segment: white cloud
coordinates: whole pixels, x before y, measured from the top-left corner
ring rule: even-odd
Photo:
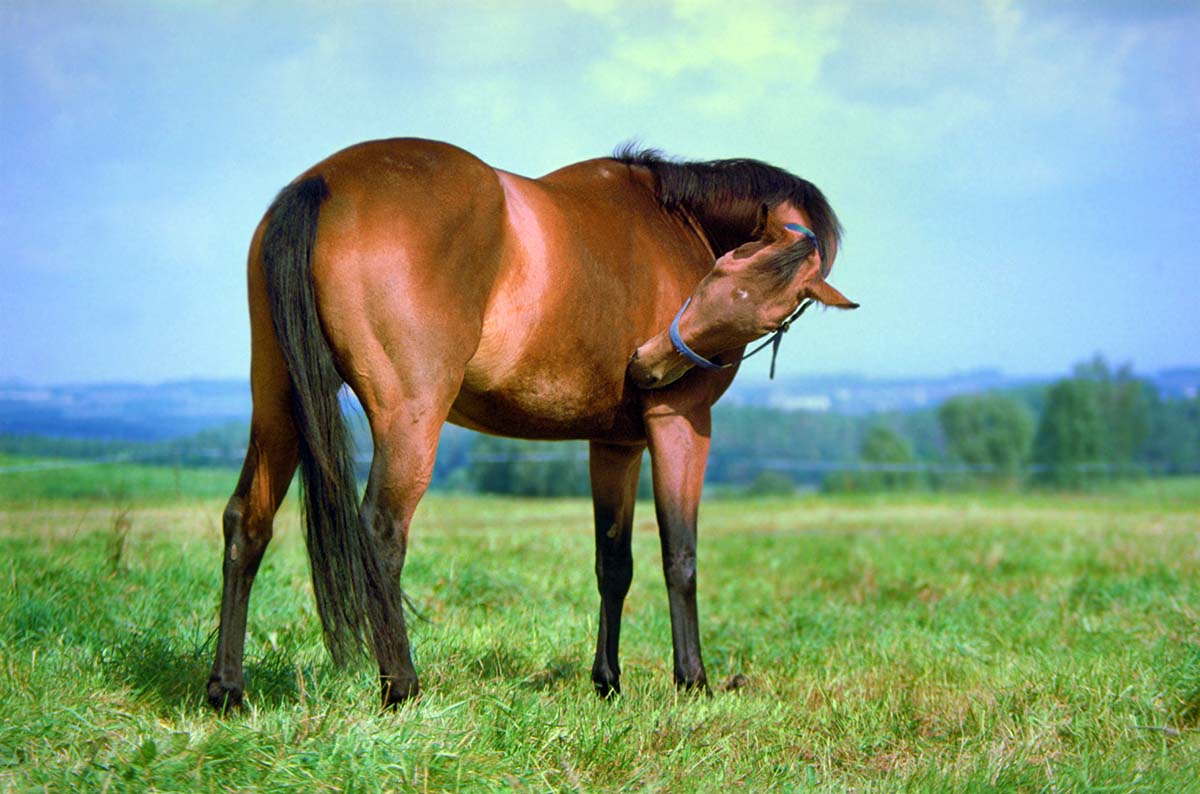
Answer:
[[[632,14],[601,13],[597,18],[608,26],[613,38],[610,48],[593,59],[588,71],[595,89],[609,100],[632,103],[648,101],[678,103],[712,117],[739,114],[780,86],[810,86],[815,82],[823,58],[837,46],[833,34],[842,12],[836,7],[816,8],[799,17],[782,12],[777,4],[760,2],[727,3],[710,0],[679,0],[666,6]]]
[[[1109,177],[1121,164],[1108,155],[1138,134],[1134,127],[1145,122],[1129,111],[1128,96],[1139,64],[1164,42],[1160,21],[1057,16],[1012,0],[992,0],[983,6],[955,3],[896,6],[871,2],[806,5],[801,12],[770,2],[727,3],[710,0],[680,0],[647,6],[635,12],[610,2],[576,0],[571,7],[588,14],[610,34],[598,52],[580,52],[592,90],[607,103],[631,113],[672,115],[723,127],[735,138],[746,128],[777,133],[776,149],[787,139],[829,140],[843,161],[863,157],[880,162],[923,163],[955,180],[967,179],[1005,191],[1039,190],[1073,181]],[[946,166],[948,153],[958,164]]]

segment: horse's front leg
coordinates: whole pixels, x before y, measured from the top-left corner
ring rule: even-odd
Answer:
[[[616,445],[593,441],[590,446],[590,473],[594,514],[596,554],[595,565],[598,587],[601,599],[595,660],[592,670],[592,679],[598,694],[604,697],[620,693],[620,668],[618,658],[620,626],[623,606],[632,578],[631,532],[643,446]]]
[[[710,413],[707,405],[682,412],[665,404],[648,408],[645,414],[646,429],[652,465],[653,485],[662,553],[662,560],[669,600],[674,658],[674,677],[680,688],[709,690],[701,655],[696,600],[696,542],[697,516],[710,442]]]

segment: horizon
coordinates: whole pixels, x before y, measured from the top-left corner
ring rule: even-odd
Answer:
[[[985,370],[1052,378],[1101,353],[1114,367],[1129,361],[1138,373],[1192,368],[1200,300],[1193,234],[1200,207],[1200,49],[1200,8],[1184,4],[991,2],[975,7],[924,4],[891,10],[860,2],[813,5],[800,27],[766,1],[731,7],[709,0],[681,0],[637,7],[614,0],[497,4],[463,1],[450,16],[417,3],[271,7],[113,2],[95,6],[12,4],[0,11],[1,165],[12,181],[1,214],[0,381],[20,379],[37,385],[244,379],[250,369],[244,257],[252,230],[277,190],[311,164],[357,141],[394,135],[430,137],[460,145],[498,168],[533,175],[609,152],[631,138],[683,159],[758,157],[811,180],[826,193],[848,231],[830,280],[863,309],[811,315],[784,340],[778,367],[782,379],[854,372],[878,379],[940,377]],[[765,366],[753,361],[737,382],[766,383]]]
[[[1096,356],[1079,359],[1062,372],[1025,372],[1009,371],[994,367],[981,367],[941,372],[928,372],[891,375],[852,370],[817,372],[789,372],[778,371],[775,379],[768,379],[765,374],[739,373],[731,388],[750,386],[761,387],[798,381],[844,379],[871,382],[938,381],[991,376],[1013,381],[1046,381],[1072,377],[1074,367],[1095,361]],[[249,387],[249,372],[244,375],[190,376],[186,375],[155,380],[121,379],[42,381],[0,375],[0,389],[17,387],[22,388],[47,389],[78,387],[85,388],[115,386],[146,387],[212,383],[216,384],[243,383]],[[1200,362],[1150,369],[1139,368],[1131,362],[1114,361],[1101,357],[1113,372],[1128,364],[1133,375],[1140,378],[1199,372]]]

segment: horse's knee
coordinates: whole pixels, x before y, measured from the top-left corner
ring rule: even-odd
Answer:
[[[244,502],[240,496],[235,495],[228,502],[223,514],[223,526],[227,557],[232,561],[248,556],[252,557],[261,554],[272,537],[272,518],[268,516],[256,516],[246,510]]]
[[[687,595],[694,594],[696,589],[696,556],[694,550],[685,550],[672,553],[664,559],[664,573],[668,587],[672,590]]]
[[[374,547],[374,552],[384,564],[390,576],[397,576],[401,573],[406,559],[409,522],[407,518],[397,518],[393,510],[369,498],[360,507],[360,520],[367,531],[370,541]]]
[[[223,524],[224,536],[227,542],[232,538],[236,537],[242,530],[243,510],[243,503],[240,496],[235,495],[229,500],[223,513]]]
[[[632,559],[629,555],[624,557],[611,557],[598,559],[596,563],[596,573],[598,588],[602,596],[613,596],[624,598],[631,586],[633,570]]]

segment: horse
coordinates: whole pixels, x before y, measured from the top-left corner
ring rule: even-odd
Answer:
[[[491,167],[461,148],[442,142],[402,138],[364,142],[344,149],[305,171],[278,194],[252,235],[248,257],[252,418],[244,466],[223,514],[223,582],[217,646],[206,696],[218,711],[242,705],[244,695],[243,655],[249,597],[279,507],[299,466],[312,583],[325,642],[337,666],[368,651],[375,655],[384,707],[404,702],[420,692],[405,622],[401,581],[413,512],[430,483],[440,431],[446,421],[487,433],[531,439],[588,439],[600,609],[592,681],[602,697],[620,693],[619,640],[622,608],[632,577],[631,526],[643,451],[648,448],[670,613],[675,681],[680,688],[708,691],[696,608],[696,526],[710,437],[710,408],[731,383],[746,343],[781,326],[804,300],[855,307],[825,281],[841,240],[841,224],[818,187],[780,168],[751,159],[686,162],[632,146],[531,179]],[[358,502],[352,451],[338,397],[343,384],[355,393],[367,418],[374,448],[364,495]]]

